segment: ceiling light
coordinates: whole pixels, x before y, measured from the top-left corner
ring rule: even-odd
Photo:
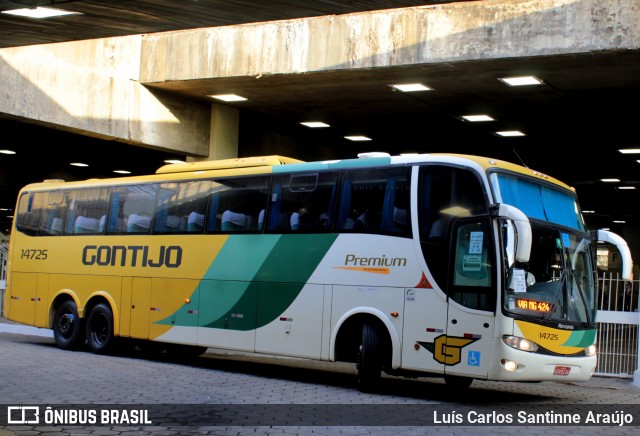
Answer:
[[[640,148],[631,148],[627,149],[619,149],[618,151],[623,154],[640,154]]]
[[[392,88],[402,92],[412,92],[429,91],[434,89],[420,83],[410,83],[408,84],[394,84],[390,85]]]
[[[131,172],[126,170],[113,170],[114,173],[123,174],[131,174]]]
[[[462,116],[463,119],[470,122],[479,122],[494,121],[494,118],[484,114],[479,114],[481,115],[466,115]]]
[[[525,134],[517,130],[513,130],[511,131],[500,131],[494,132],[498,135],[504,137],[514,137],[525,136]]]
[[[614,183],[620,182],[620,179],[614,178],[605,178],[600,180],[603,182],[612,183]]]
[[[70,165],[78,167],[87,167],[90,165],[83,163],[76,162],[74,163],[70,163]]]
[[[0,150],[0,154],[4,154],[11,155],[16,154],[16,152],[12,150],[5,149],[1,149],[3,150]]]
[[[182,164],[187,163],[184,161],[172,159],[170,159],[168,160],[163,161],[168,164]]]
[[[26,8],[1,11],[5,14],[31,18],[41,19],[67,15],[82,14],[79,12],[70,11],[54,8],[37,7],[35,8]]]
[[[627,222],[624,220],[615,220],[612,222],[620,224],[624,224]]]
[[[365,136],[355,135],[353,136],[345,136],[344,138],[349,140],[352,141],[369,141],[372,139]]]
[[[308,122],[302,122],[299,124],[312,128],[320,128],[331,127],[327,124],[322,122],[316,121],[310,121]]]
[[[245,101],[248,99],[235,94],[219,94],[217,95],[211,95],[207,96],[209,97],[223,101],[228,102],[232,102]]]
[[[499,78],[497,79],[510,86],[519,86],[536,85],[543,84],[542,80],[541,80],[534,76],[517,76],[515,77],[509,77]]]
[[[636,189],[635,186],[619,186],[618,189],[623,190],[634,190]]]
[[[585,210],[584,209],[583,214],[593,214],[596,212],[592,210]]]

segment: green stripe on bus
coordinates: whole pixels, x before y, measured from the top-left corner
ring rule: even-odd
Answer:
[[[206,327],[231,329],[236,330],[249,330],[261,327],[271,322],[279,316],[291,305],[336,239],[338,235],[320,234],[305,234],[301,235],[282,235],[273,249],[269,254],[255,276],[253,282],[247,284],[247,288],[235,305],[219,318],[204,325]],[[209,309],[201,305],[201,314]]]
[[[293,302],[320,262],[336,239],[338,235],[322,234],[294,234],[288,235],[236,235],[229,237],[190,299],[199,304],[198,319],[187,325],[238,330],[250,330],[267,324],[277,317]],[[196,318],[186,316],[187,310],[193,309],[192,305],[182,307],[174,314],[156,323],[167,325],[176,325],[176,320],[190,320]]]
[[[567,341],[562,345],[565,346],[578,347],[583,348],[588,346],[594,343],[596,334],[596,329],[586,330],[576,331],[572,332]]]

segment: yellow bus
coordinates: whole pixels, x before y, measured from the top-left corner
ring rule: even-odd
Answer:
[[[152,175],[68,182],[53,180],[27,185],[19,193],[10,244],[5,310],[7,319],[53,330],[56,345],[66,350],[87,347],[95,353],[110,353],[122,342],[199,355],[211,347],[269,355],[356,363],[360,389],[369,390],[376,386],[383,372],[401,376],[441,376],[453,386],[467,387],[473,379],[513,381],[583,381],[590,378],[596,366],[595,277],[596,240],[614,244],[624,258],[623,276],[631,275],[631,258],[626,242],[616,235],[601,229],[591,234],[585,225],[574,190],[554,178],[511,163],[485,157],[448,154],[391,155],[365,152],[354,159],[308,162],[277,156],[256,157],[166,165]]]

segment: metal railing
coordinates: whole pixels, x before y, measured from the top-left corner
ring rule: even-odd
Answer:
[[[621,279],[617,273],[604,272],[598,277],[597,314],[596,320],[598,323],[597,339],[598,349],[598,364],[595,371],[596,375],[632,378],[634,373],[638,368],[640,339],[639,335],[640,317],[638,299],[639,281],[626,281]]]

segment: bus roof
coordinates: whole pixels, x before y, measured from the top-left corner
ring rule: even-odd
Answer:
[[[574,189],[565,183],[551,176],[524,166],[501,160],[487,157],[471,155],[442,153],[435,153],[431,156],[447,156],[464,158],[475,162],[481,166],[486,171],[493,168],[503,169],[525,175],[545,180],[564,188],[572,191],[576,191]]]
[[[303,161],[297,159],[276,155],[265,156],[238,158],[234,158],[218,160],[200,161],[178,164],[170,164],[160,167],[155,174],[162,174],[182,172],[205,171],[212,170],[242,168],[259,167],[266,166],[264,167],[297,163],[302,163]]]
[[[126,184],[157,180],[179,180],[185,178],[191,172],[196,178],[237,176],[241,175],[275,173],[285,173],[373,167],[378,167],[396,164],[405,165],[424,162],[463,164],[473,162],[479,166],[485,171],[495,168],[502,169],[548,181],[556,185],[574,191],[571,187],[556,179],[540,172],[509,162],[481,156],[448,153],[414,154],[391,156],[386,153],[361,153],[358,158],[306,162],[293,158],[275,155],[192,162],[180,164],[171,164],[160,167],[155,174],[121,177],[110,179],[92,179],[66,183],[62,180],[47,180],[41,183],[35,183],[25,186],[26,189],[43,188],[54,188],[87,186],[89,184],[96,186],[105,186],[114,182]]]

